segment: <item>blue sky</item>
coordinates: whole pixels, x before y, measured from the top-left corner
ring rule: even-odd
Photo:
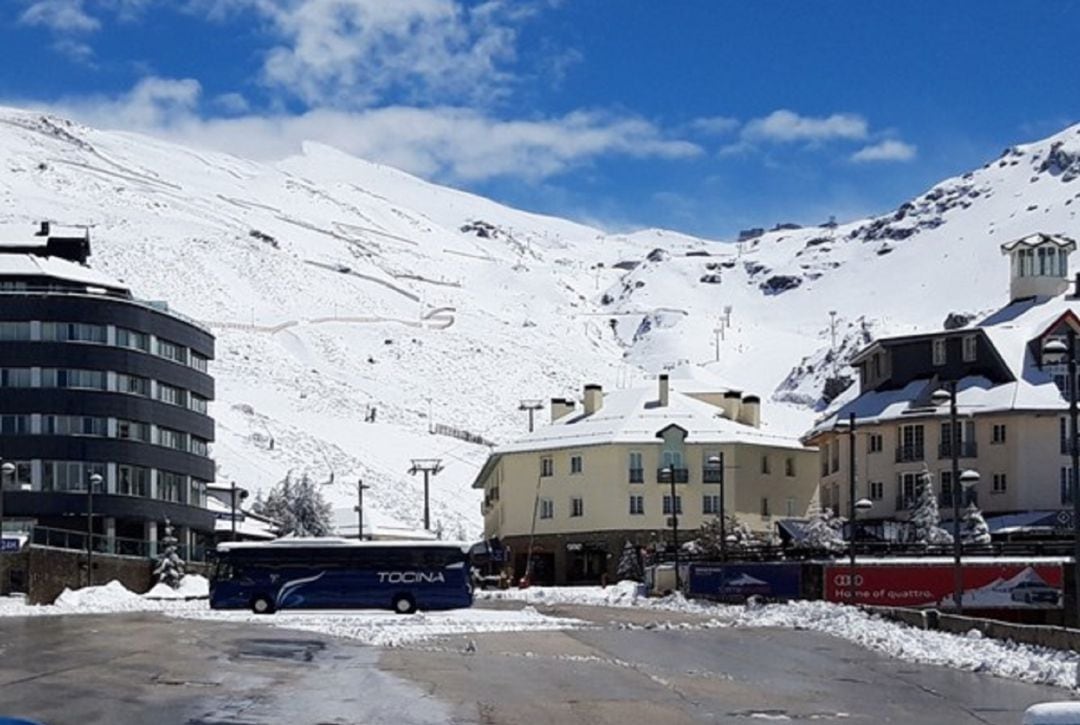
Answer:
[[[886,211],[937,181],[985,162],[1009,145],[1046,136],[1079,118],[1080,3],[1060,1],[888,2],[531,0],[474,2],[432,0],[4,0],[0,4],[0,104],[50,108],[99,126],[130,129],[270,160],[297,152],[303,139],[317,140],[521,207],[575,218],[617,229],[659,226],[717,238],[731,237],[738,229],[787,221],[810,223]]]

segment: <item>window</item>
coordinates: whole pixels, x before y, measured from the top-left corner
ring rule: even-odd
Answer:
[[[116,330],[116,345],[122,347],[146,352],[150,352],[150,343],[149,336],[143,333],[119,327]]]
[[[1075,476],[1072,471],[1071,467],[1060,467],[1060,499],[1062,504],[1072,504],[1072,489],[1075,483]]]
[[[993,473],[992,493],[996,494],[1005,493],[1007,489],[1007,485],[1006,474],[1002,473]]]
[[[868,435],[867,439],[868,443],[868,453],[880,453],[883,449],[883,438],[881,434],[872,433]]]
[[[206,492],[207,482],[195,479],[191,479],[188,503],[194,506],[205,507],[206,501]]]
[[[46,368],[41,371],[41,386],[49,388],[80,389],[107,390],[107,374],[103,371],[76,369],[64,369]]]
[[[149,469],[137,466],[121,465],[117,467],[117,494],[147,497],[149,489],[150,473]]]
[[[121,439],[136,440],[147,442],[151,440],[151,430],[149,424],[140,422],[123,420],[117,420],[117,437]]]
[[[540,501],[540,508],[539,517],[542,519],[552,519],[554,514],[554,506],[553,501],[549,498],[542,498]]]
[[[770,464],[768,455],[763,455],[761,458],[761,474],[770,474]]]
[[[584,514],[584,510],[583,499],[580,497],[572,497],[570,501],[570,517],[582,517]]]
[[[24,388],[31,387],[32,381],[30,368],[2,368],[0,371],[0,387]]]
[[[967,335],[962,338],[962,342],[963,362],[974,362],[977,357],[977,335]]]
[[[942,338],[937,338],[932,341],[932,348],[933,366],[941,366],[945,365],[947,360],[946,345],[946,339]]]
[[[107,342],[106,326],[80,323],[44,322],[41,325],[41,339],[45,341],[68,342],[82,342],[103,344]]]
[[[123,393],[143,396],[147,398],[150,394],[150,381],[146,378],[133,375],[118,373],[116,376],[116,391]]]
[[[158,471],[158,476],[157,497],[164,500],[181,503],[183,502],[183,495],[186,487],[185,482],[185,476],[176,473],[165,471]]]
[[[1060,453],[1067,456],[1070,452],[1069,437],[1070,424],[1068,417],[1061,417],[1059,420],[1059,441]]]
[[[582,456],[578,455],[575,455],[570,457],[570,474],[581,474],[583,469],[582,466]]]
[[[829,445],[827,442],[820,450],[821,474],[823,477],[829,474]]]
[[[639,452],[629,452],[629,483],[644,483],[644,475],[642,454]]]
[[[553,458],[546,456],[540,459],[540,475],[543,477],[551,477],[553,474]]]
[[[163,446],[183,451],[187,451],[188,447],[187,442],[187,434],[179,431],[162,427],[159,428],[158,443]]]
[[[190,353],[190,366],[204,373],[208,372],[208,358],[192,350]]]
[[[629,498],[629,513],[632,515],[644,515],[644,497],[641,495],[631,495]]]
[[[50,491],[86,491],[89,484],[90,477],[95,474],[100,475],[104,479],[106,474],[105,463],[88,463],[77,461],[44,461],[43,466],[43,490]],[[101,488],[95,488],[95,492],[103,489],[105,484],[103,479]]]
[[[703,496],[703,504],[702,506],[703,514],[720,514],[719,495],[717,494],[707,494]]]
[[[792,477],[796,476],[796,472],[795,459],[792,457],[787,457],[785,460],[785,475],[788,477]]]
[[[830,447],[831,457],[831,472],[835,473],[839,470],[840,450],[840,443],[838,439],[833,441]]]
[[[188,407],[194,411],[206,415],[208,412],[208,399],[202,397],[194,393],[190,393],[188,397]]]
[[[875,353],[872,358],[873,375],[876,380],[880,380],[883,376],[882,355],[879,353]]]
[[[766,518],[771,516],[769,506],[769,501],[768,497],[761,497],[761,516]]]
[[[922,474],[918,472],[907,472],[898,474],[897,479],[898,486],[897,499],[897,509],[902,510],[912,508],[915,504],[918,491],[921,486],[921,480]]]
[[[108,436],[108,423],[106,418],[98,417],[81,416],[45,415],[42,419],[42,433],[48,435],[70,435],[103,436]]]
[[[25,414],[0,416],[0,433],[7,435],[24,435],[30,433],[30,416]]]
[[[897,462],[922,460],[924,457],[924,430],[922,425],[905,425],[900,428],[900,438],[901,444],[897,452]]]
[[[672,515],[672,503],[670,494],[663,497],[663,514],[668,515]],[[682,508],[681,501],[682,497],[677,495],[675,498],[675,514],[682,514]]]
[[[157,354],[178,363],[187,365],[187,348],[162,339],[157,339]]]
[[[1006,441],[1006,424],[994,424],[992,430],[992,435],[991,444],[1004,444]]]
[[[199,438],[195,436],[190,436],[190,453],[204,457],[209,457],[209,442],[204,439]],[[498,488],[495,489],[497,495]]]
[[[157,399],[165,403],[182,407],[186,407],[187,403],[186,390],[159,382],[157,386]]]
[[[788,497],[786,500],[785,515],[788,517],[794,517],[796,509],[796,499],[793,497]]]
[[[30,322],[0,322],[0,341],[14,341],[31,340]]]
[[[884,496],[884,483],[881,481],[869,481],[869,498],[872,500],[882,500]]]

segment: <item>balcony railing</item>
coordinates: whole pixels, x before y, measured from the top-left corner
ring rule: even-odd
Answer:
[[[94,534],[92,538],[92,548],[95,553],[146,558],[152,558],[163,550],[163,544],[155,542],[153,549],[147,540],[119,537],[110,537],[100,534]],[[34,526],[30,535],[30,543],[37,545],[71,550],[86,551],[86,533],[45,527]],[[206,561],[206,552],[204,547],[196,545],[190,553],[185,545],[178,544],[176,548],[180,558],[186,561]]]
[[[628,471],[629,483],[644,483],[644,470],[641,468],[630,468]]]
[[[977,445],[975,441],[961,441],[958,446],[958,458],[972,458],[977,456]],[[944,441],[939,444],[939,459],[948,459],[952,457],[952,447],[949,441]]]
[[[703,483],[709,483],[718,484],[723,483],[723,470],[719,468],[707,468],[702,469],[702,479]]]
[[[689,479],[689,471],[685,468],[675,468],[673,469],[661,468],[657,470],[657,483],[671,483],[673,474],[675,483],[688,483]]]
[[[896,447],[896,462],[901,462],[920,461],[925,459],[924,448],[922,444],[918,445],[909,445]]]

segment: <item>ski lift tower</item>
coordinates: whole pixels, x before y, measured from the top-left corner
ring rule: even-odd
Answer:
[[[424,505],[423,509],[424,527],[425,531],[430,531],[429,481],[431,476],[436,475],[443,470],[441,459],[411,459],[411,466],[408,472],[411,475],[423,474],[424,482]]]

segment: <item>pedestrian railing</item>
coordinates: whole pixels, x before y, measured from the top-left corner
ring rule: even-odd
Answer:
[[[93,553],[143,558],[154,558],[162,551],[161,542],[152,542],[147,540],[123,537],[111,537],[101,534],[94,534],[91,538],[91,549]],[[49,527],[35,526],[30,533],[29,540],[31,544],[69,550],[87,551],[87,533]],[[200,546],[188,547],[182,544],[177,544],[177,556],[186,561],[202,562],[206,560],[206,547]]]

